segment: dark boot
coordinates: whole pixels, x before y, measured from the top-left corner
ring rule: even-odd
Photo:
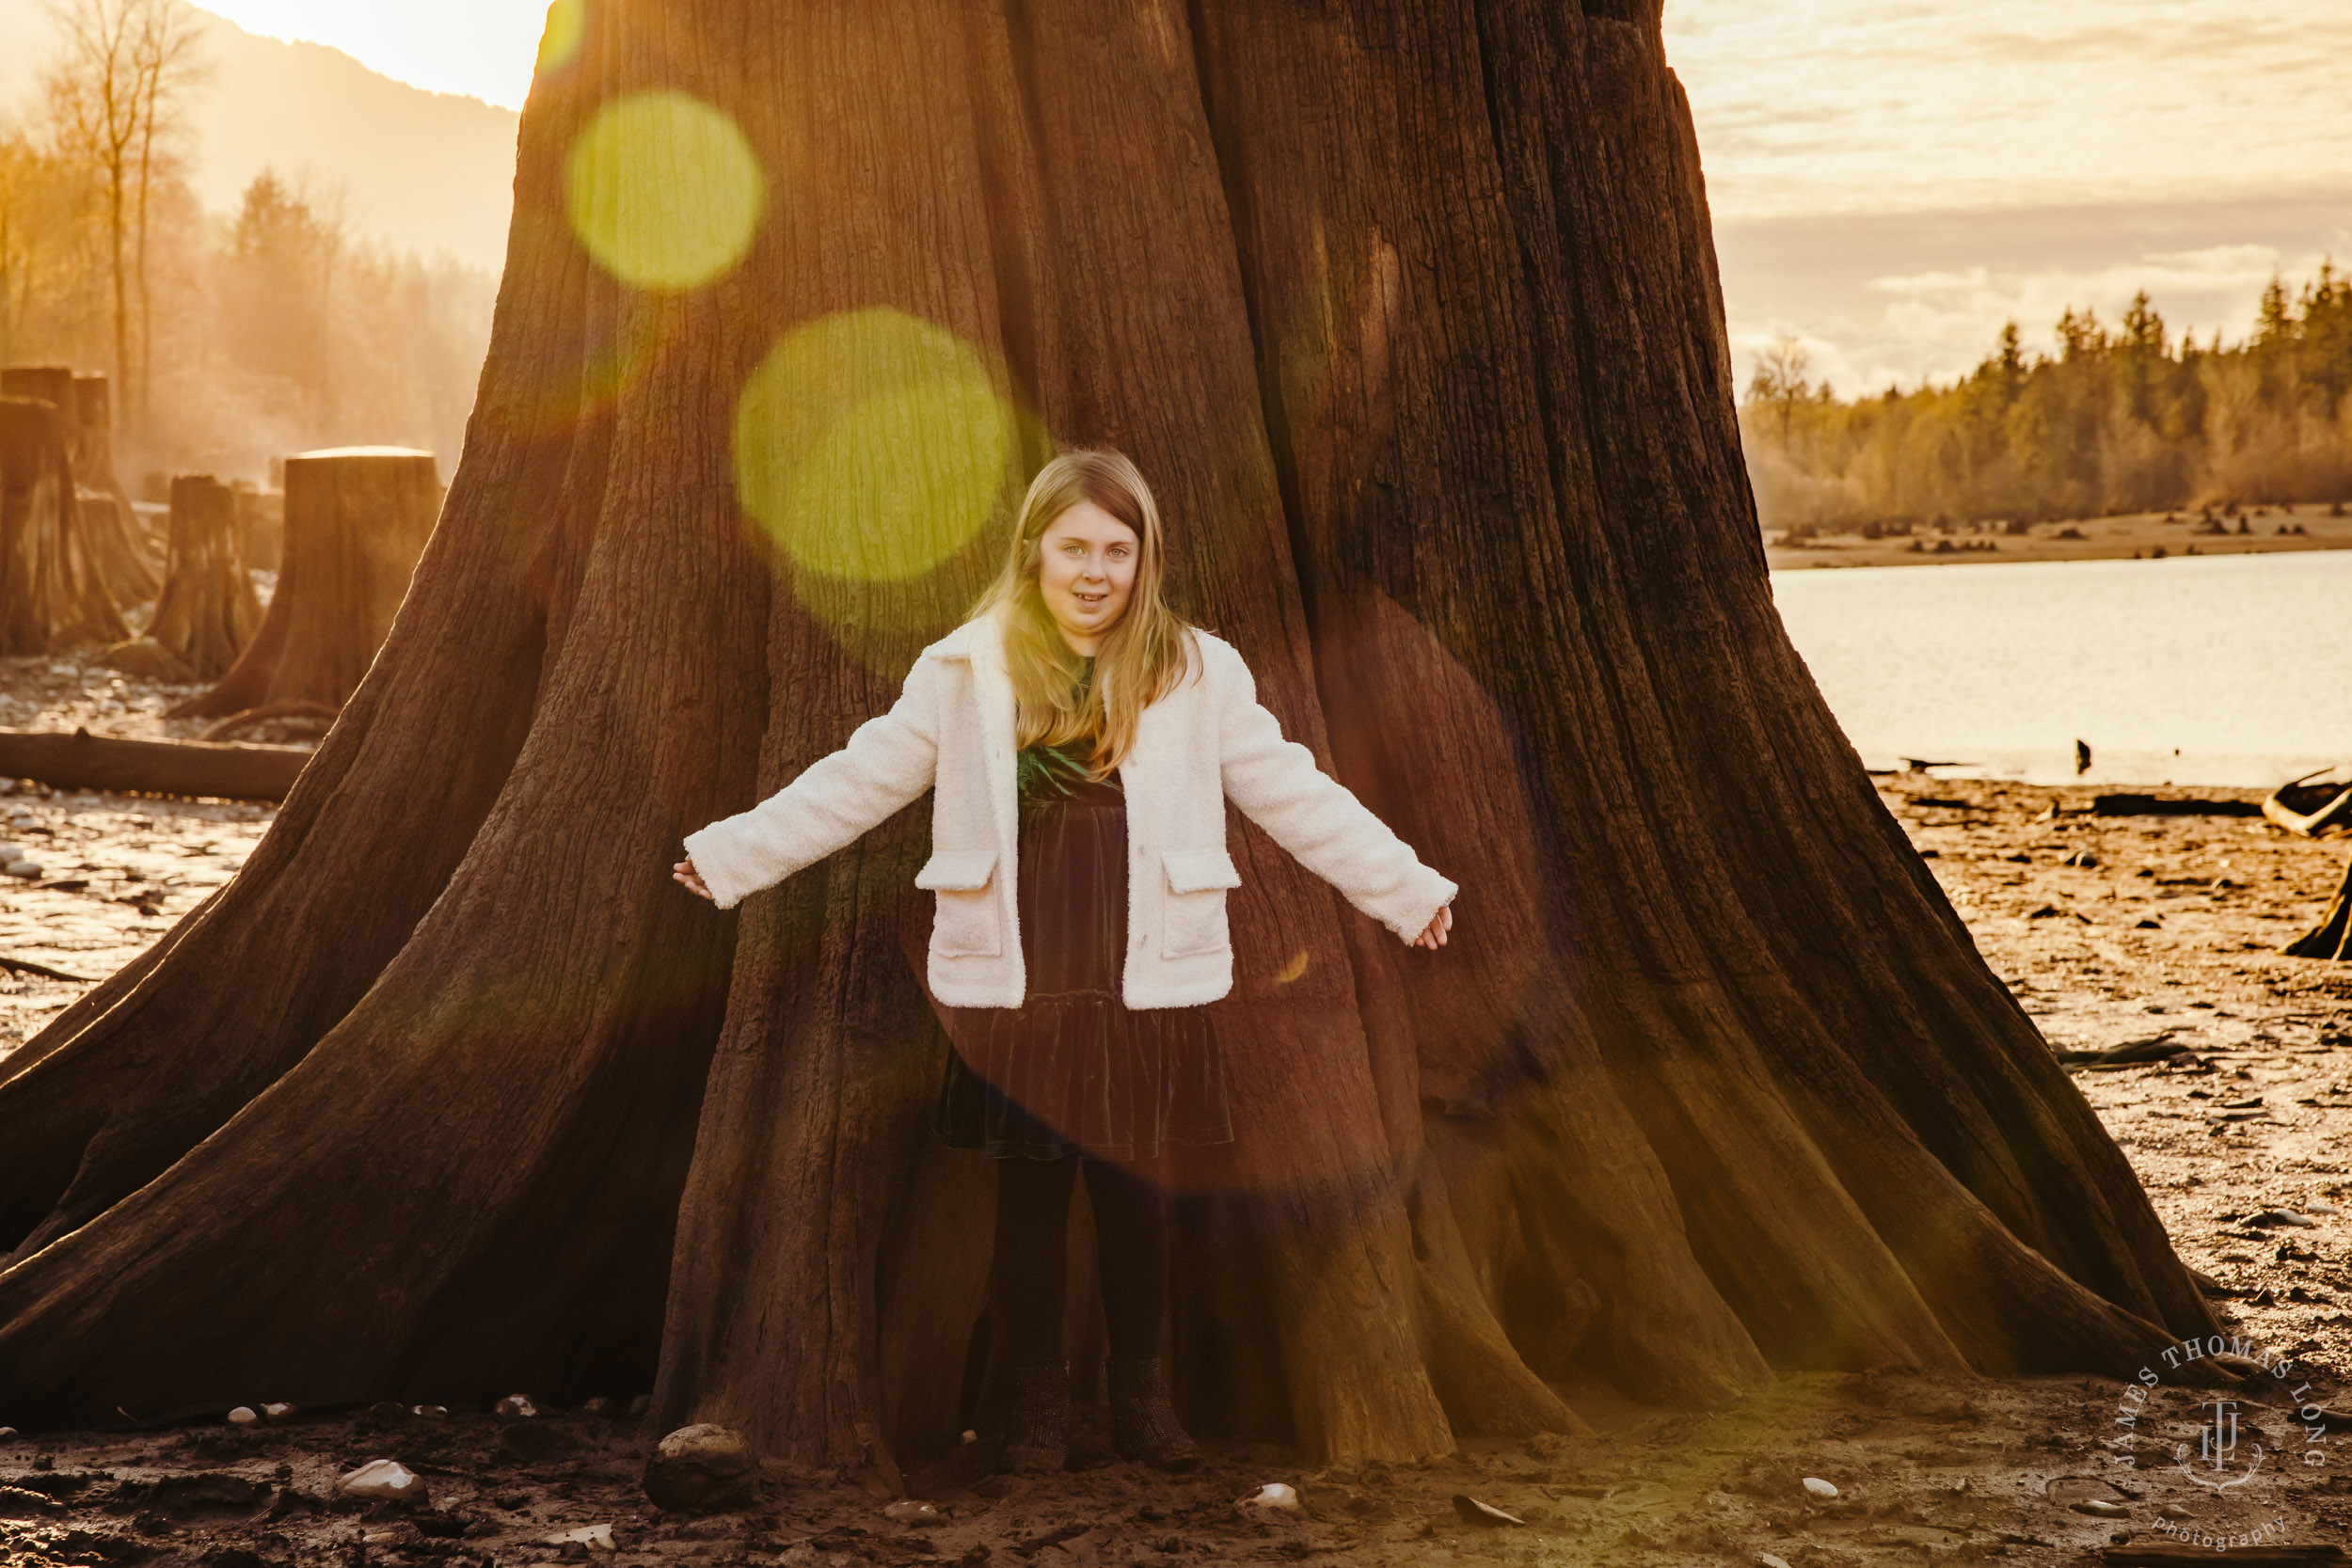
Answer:
[[[1180,1423],[1172,1407],[1164,1362],[1158,1358],[1128,1360],[1113,1357],[1108,1362],[1109,1392],[1115,1450],[1121,1456],[1173,1472],[1192,1470],[1200,1464],[1199,1451]]]
[[[1069,1425],[1069,1363],[1042,1362],[1019,1365],[1014,1368],[1015,1394],[1008,1420],[1006,1444],[999,1469],[1015,1474],[1047,1474],[1060,1471],[1065,1467]]]

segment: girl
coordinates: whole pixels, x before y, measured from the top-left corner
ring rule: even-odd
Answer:
[[[935,1119],[947,1143],[995,1156],[998,1182],[993,1282],[1016,1386],[1005,1467],[1032,1474],[1064,1465],[1070,1370],[1062,1359],[1066,1222],[1074,1180],[1083,1172],[1095,1218],[1115,1444],[1120,1455],[1178,1470],[1199,1460],[1173,1411],[1159,1350],[1168,1255],[1162,1146],[1232,1141],[1223,1071],[1206,1006],[1232,987],[1225,893],[1241,880],[1225,846],[1226,799],[1400,939],[1433,949],[1446,942],[1456,885],[1424,864],[1256,703],[1252,675],[1232,645],[1180,620],[1163,601],[1163,523],[1141,474],[1119,452],[1080,450],[1050,461],[1029,485],[1003,570],[967,622],[919,655],[896,705],[756,807],[690,834],[674,878],[723,909],[836,850],[934,787],[932,854],[914,880],[937,897],[927,974],[953,1046]]]

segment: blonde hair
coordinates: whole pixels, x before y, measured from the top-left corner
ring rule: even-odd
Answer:
[[[1115,450],[1076,450],[1051,459],[1035,476],[1023,501],[1004,566],[971,613],[972,621],[994,614],[1003,624],[1007,663],[1016,699],[1016,746],[1090,744],[1089,779],[1106,778],[1131,752],[1140,712],[1175,686],[1187,669],[1186,624],[1164,603],[1165,554],[1162,518],[1136,465]],[[1127,607],[1100,644],[1092,678],[1081,699],[1073,690],[1083,672],[1082,656],[1070,647],[1044,603],[1039,580],[1042,536],[1050,525],[1072,507],[1089,500],[1136,533],[1139,548],[1136,576]]]

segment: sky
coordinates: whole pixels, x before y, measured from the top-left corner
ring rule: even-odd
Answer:
[[[1737,360],[1785,334],[1804,342],[1818,372],[1846,394],[1959,375],[1985,355],[2004,320],[2016,317],[2029,345],[2046,345],[2060,309],[2088,305],[2111,318],[2143,286],[2171,325],[2242,336],[2269,276],[2305,277],[2328,254],[2352,261],[2351,0],[1664,0],[1667,55],[1689,91],[1708,183]],[[400,81],[516,108],[528,89],[545,0],[213,0],[206,8],[256,34],[329,45]]]
[[[1795,336],[1843,394],[1952,378],[1983,357],[2004,320],[2015,316],[2029,346],[2052,347],[2052,325],[2066,306],[2090,306],[2110,321],[2142,286],[2172,326],[2242,337],[2271,273],[2307,277],[2326,255],[2352,261],[2352,3],[2328,0],[1665,0],[1666,52],[1691,97],[1717,231],[1736,356],[1743,361],[1778,335]]]
[[[349,54],[381,73],[431,90],[476,97],[503,107],[519,109],[527,93],[547,8],[545,0],[214,0],[202,8],[265,38],[326,44]]]

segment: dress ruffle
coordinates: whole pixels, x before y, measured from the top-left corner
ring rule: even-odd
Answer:
[[[1026,999],[1020,1008],[948,1008],[949,1063],[938,1103],[936,1128],[951,1147],[982,1148],[995,1157],[1061,1158],[1073,1152],[1115,1161],[1152,1160],[1165,1143],[1211,1144],[1233,1140],[1222,1061],[1206,1006],[1130,1010],[1120,998],[1128,921],[1125,800],[1116,776],[1023,798],[1018,857],[1018,919],[1027,979]]]

